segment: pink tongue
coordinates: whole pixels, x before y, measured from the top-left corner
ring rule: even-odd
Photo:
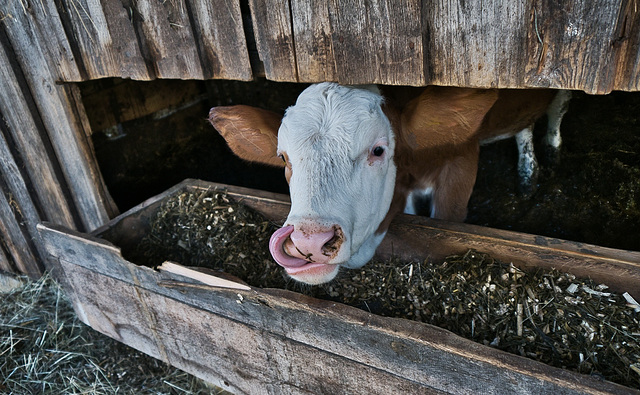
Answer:
[[[309,263],[309,262],[303,259],[293,257],[285,253],[283,247],[284,247],[284,243],[294,231],[294,226],[285,226],[274,232],[270,239],[269,249],[275,261],[280,265],[286,268],[296,268],[301,267]]]

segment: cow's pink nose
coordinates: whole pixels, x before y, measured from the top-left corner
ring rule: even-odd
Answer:
[[[310,262],[321,263],[326,263],[329,259],[331,254],[327,252],[327,247],[334,238],[335,234],[334,230],[308,233],[297,230],[295,230],[289,235],[290,243],[285,242],[285,248],[287,253],[292,256],[296,256],[304,259]]]

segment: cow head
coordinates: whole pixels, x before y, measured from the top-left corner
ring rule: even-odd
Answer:
[[[209,121],[223,136],[237,155],[249,160],[270,164],[278,163],[285,167],[285,175],[290,187],[291,209],[283,227],[273,234],[270,244],[270,250],[274,258],[294,279],[311,284],[327,282],[334,278],[340,267],[359,268],[371,259],[385,232],[377,229],[387,214],[394,191],[396,168],[394,161],[395,140],[390,121],[382,111],[383,97],[375,90],[346,87],[331,83],[311,85],[299,97],[295,105],[289,108],[282,118],[271,112],[247,106],[218,107],[211,110]]]
[[[449,146],[470,141],[486,113],[496,99],[495,91],[439,87],[428,87],[417,97],[398,107],[393,107],[386,103],[377,88],[347,87],[332,83],[321,83],[309,87],[299,96],[296,104],[288,109],[283,117],[269,111],[247,106],[216,107],[211,110],[209,120],[225,139],[234,153],[244,159],[283,167],[290,187],[291,209],[283,227],[274,233],[270,242],[271,254],[293,279],[312,284],[326,283],[335,277],[340,267],[359,268],[371,259],[382,240],[393,214],[403,208],[407,195],[420,179],[434,169],[446,179],[452,172],[440,171],[435,164]],[[415,164],[426,158],[426,166]]]

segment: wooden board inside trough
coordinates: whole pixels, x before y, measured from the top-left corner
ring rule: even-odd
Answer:
[[[166,198],[186,190],[199,191],[226,187],[229,195],[278,223],[286,217],[289,207],[287,196],[187,179],[168,191],[139,205],[90,235],[72,231],[56,225],[42,224],[39,229],[51,257],[49,265],[69,294],[79,317],[98,331],[235,393],[342,393],[346,389],[354,393],[552,393],[637,393],[633,389],[549,366],[464,339],[446,330],[415,321],[382,317],[342,304],[308,297],[291,291],[251,287],[225,278],[222,284],[211,274],[190,275],[180,265],[168,264],[169,270],[158,270],[134,264],[123,258],[121,250],[130,248],[148,232],[151,218]],[[411,216],[401,216],[394,221],[378,254],[382,257],[394,253],[404,258],[435,259],[472,248],[521,267],[555,268],[606,283],[614,290],[640,298],[640,253],[606,248],[462,224],[454,224]]]

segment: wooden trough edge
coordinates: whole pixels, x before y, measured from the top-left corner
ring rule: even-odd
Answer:
[[[167,270],[158,271],[128,262],[122,256],[118,246],[94,236],[110,229],[109,225],[91,235],[76,232],[60,226],[43,223],[37,226],[51,256],[49,266],[70,293],[77,313],[84,322],[120,341],[234,392],[244,393],[266,388],[273,382],[299,389],[301,378],[268,376],[283,374],[277,369],[265,369],[264,364],[284,365],[291,371],[310,362],[300,359],[311,356],[322,362],[333,361],[348,370],[376,373],[381,377],[379,381],[363,374],[365,381],[351,376],[344,384],[369,389],[376,393],[387,393],[393,382],[399,388],[451,392],[538,392],[542,390],[557,393],[638,393],[632,389],[560,369],[484,346],[433,326],[408,320],[381,317],[341,304],[316,299],[285,290],[248,288],[238,281],[239,289],[222,289]],[[275,205],[275,212],[287,213],[289,204],[280,195],[191,180],[186,181],[116,218],[110,225],[117,223],[183,188],[224,188],[243,199],[249,205]],[[192,322],[189,315],[203,314],[224,328],[233,326],[236,336],[261,337],[253,353],[245,350],[227,334],[203,333],[202,322]],[[157,331],[164,324],[163,313],[183,311],[185,334],[178,331]],[[628,271],[636,273],[627,284],[638,284],[638,261],[621,261],[614,267],[629,265]],[[415,218],[402,217],[393,224],[400,230],[414,222]],[[113,323],[132,324],[128,320],[139,321],[140,328],[121,330]],[[436,222],[433,227],[422,224],[418,229],[451,229],[450,224]],[[179,351],[198,346],[203,349],[193,355],[180,355]],[[126,301],[125,308],[116,307],[104,298]],[[326,376],[307,373],[309,380],[327,380]],[[518,239],[515,249],[506,249],[511,252],[524,248],[526,242]],[[206,340],[194,337],[194,344],[188,345],[189,334],[205,336]],[[457,246],[464,223],[454,233]],[[234,349],[235,356],[216,352]],[[228,366],[242,365],[243,373]],[[178,354],[171,348],[180,342]],[[130,315],[120,310],[134,309]],[[487,245],[493,236],[483,238]],[[217,277],[199,274],[198,278]],[[535,250],[543,246],[526,246]],[[578,255],[569,251],[575,261]],[[207,347],[208,341],[218,347]],[[295,355],[285,351],[296,349]],[[137,311],[134,304],[146,312]],[[97,290],[85,289],[93,285]],[[275,351],[264,351],[271,346]],[[118,288],[123,291],[114,296]],[[267,392],[280,392],[272,388]]]

